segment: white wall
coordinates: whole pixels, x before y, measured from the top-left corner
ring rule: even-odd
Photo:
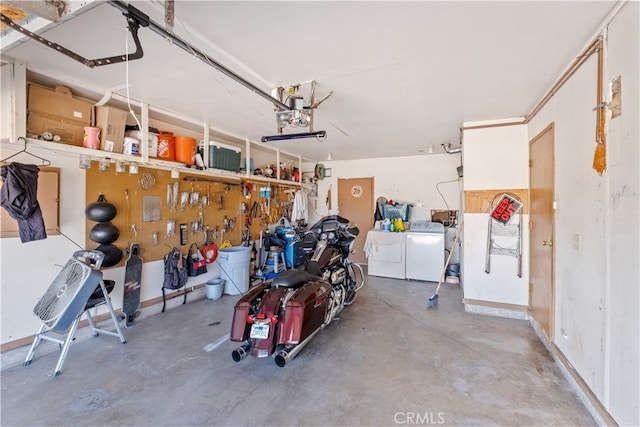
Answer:
[[[528,188],[528,149],[527,130],[525,125],[518,125],[468,130],[464,131],[463,157],[464,169],[464,191],[483,190],[503,190]],[[528,244],[529,240],[528,223],[528,214],[523,215],[523,231],[522,278],[517,277],[517,262],[516,257],[492,255],[490,274],[485,274],[485,265],[489,215],[485,213],[464,213],[464,220],[463,272],[464,282],[464,298],[525,306],[528,305]]]
[[[597,58],[595,54],[579,69],[554,98],[554,103],[545,108],[552,109],[555,122],[555,199],[557,206],[554,212],[555,220],[554,246],[555,258],[555,343],[569,359],[599,398],[603,400],[604,372],[606,347],[602,345],[606,327],[605,288],[606,275],[605,194],[604,181],[592,167],[595,144],[595,114],[592,105],[596,105],[596,90],[583,90],[588,87],[594,88],[597,80]],[[531,123],[532,136],[536,135],[543,124],[535,118]],[[573,247],[574,236],[580,236],[581,242],[580,250]]]
[[[608,341],[605,372],[605,396],[611,412],[621,425],[640,425],[640,309],[640,195],[640,95],[640,66],[639,62],[640,42],[640,2],[630,2],[609,26],[607,46],[608,50],[606,81],[612,81],[617,75],[622,77],[623,100],[622,115],[610,121],[608,132],[609,142],[607,184],[608,189],[603,199],[608,212],[607,231],[610,264],[608,269],[607,292],[608,296],[607,325],[606,333]]]
[[[13,64],[4,62],[0,64],[0,87],[3,94],[0,98],[0,111],[4,112],[0,116],[0,140],[9,140],[12,136],[12,114],[9,113],[12,111],[12,99],[11,92],[12,94],[13,68]]]
[[[2,312],[2,343],[34,334],[41,324],[32,313],[33,307],[73,252],[79,248],[62,235],[48,237],[48,239],[21,244],[20,238],[0,238],[0,258],[2,263],[0,288],[1,292],[0,297]],[[50,151],[29,147],[29,151],[51,161],[53,167],[65,168],[60,175],[60,228],[69,238],[81,245],[84,243],[84,202],[85,186],[84,171],[78,168],[78,158],[71,158]],[[2,143],[2,159],[23,148],[21,144],[13,145]],[[25,154],[20,154],[12,160],[28,163],[37,160]]]
[[[74,242],[81,246],[85,244],[85,171],[79,168],[79,159],[66,153],[59,153],[33,145],[28,147],[29,151],[51,161],[51,166],[60,168],[60,230],[64,235],[50,235],[44,240],[22,243],[19,238],[0,238],[0,251],[1,269],[0,278],[1,340],[3,344],[36,334],[42,322],[33,314],[33,307],[74,252],[80,249]],[[141,297],[142,301],[161,296],[160,284],[163,278],[163,261],[144,263]],[[114,308],[118,309],[122,307],[124,268],[103,269],[105,279],[114,279],[117,285],[111,293]],[[0,143],[2,159],[23,148],[21,144]],[[26,154],[20,154],[12,160],[31,164],[33,159]],[[104,307],[99,307],[94,313],[104,313]]]
[[[331,169],[331,176],[318,182],[317,209],[311,209],[310,224],[324,215],[340,213],[337,203],[337,178],[347,178],[374,177],[374,204],[376,198],[382,197],[405,204],[413,204],[410,220],[430,220],[431,209],[440,210],[450,209],[459,211],[461,183],[458,179],[456,168],[461,165],[460,154],[436,154],[411,157],[383,158],[351,161],[327,161],[322,163],[325,167]],[[332,209],[330,213],[325,203],[328,189],[332,188]],[[304,163],[303,172],[313,171],[314,164]],[[437,182],[443,182],[438,187],[444,198],[440,196],[436,188]],[[316,201],[312,199],[312,206]]]
[[[640,425],[640,289],[640,244],[640,122],[640,101],[639,32],[640,2],[628,2],[605,29],[605,87],[617,76],[622,76],[622,115],[607,122],[607,169],[601,177],[592,167],[595,146],[596,56],[591,56],[586,62],[530,122],[527,129],[493,128],[465,131],[464,138],[464,190],[496,188],[528,188],[528,142],[551,123],[555,122],[555,198],[557,202],[555,213],[555,344],[619,425]],[[464,297],[481,300],[527,304],[528,264],[523,265],[525,273],[521,281],[498,275],[490,281],[483,271],[486,220],[475,214],[465,214],[464,277]],[[498,162],[505,157],[516,163],[508,180],[496,173]],[[580,236],[580,248],[573,247],[575,236]],[[528,259],[528,244],[525,240],[524,260]]]
[[[639,242],[640,192],[639,162],[640,154],[640,109],[638,95],[640,91],[638,56],[640,49],[639,19],[640,2],[628,2],[607,28],[605,59],[605,87],[617,76],[622,76],[622,115],[607,122],[607,168],[601,177],[592,167],[595,144],[595,104],[596,60],[595,55],[579,70],[544,109],[530,122],[529,135],[535,135],[554,120],[556,124],[555,152],[556,158],[556,238],[554,244],[556,252],[556,306],[555,343],[620,425],[640,425],[640,317],[638,308],[640,300]],[[573,235],[580,235],[582,243],[578,250],[573,247]]]

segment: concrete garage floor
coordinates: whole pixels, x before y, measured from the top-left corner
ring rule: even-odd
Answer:
[[[71,347],[60,377],[51,376],[59,355],[38,350],[30,367],[19,365],[2,370],[1,422],[3,426],[74,425],[198,426],[295,425],[330,426],[456,425],[475,426],[498,425],[521,426],[582,426],[596,425],[527,321],[473,315],[464,312],[459,285],[442,285],[438,309],[425,309],[425,302],[435,291],[435,284],[370,277],[354,304],[343,311],[339,319],[320,332],[286,368],[277,367],[272,358],[232,361],[231,352],[237,345],[227,340],[214,349],[212,344],[229,332],[233,305],[238,297],[226,295],[218,301],[207,300],[199,290],[200,299],[191,294],[186,305],[173,305],[167,311],[138,319],[132,328],[125,329],[126,345],[109,336],[79,339]]]

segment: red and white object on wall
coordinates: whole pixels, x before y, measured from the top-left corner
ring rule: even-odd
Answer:
[[[490,217],[494,220],[506,225],[512,218],[522,208],[523,204],[522,202],[512,197],[505,193],[502,196],[500,200],[491,212]]]

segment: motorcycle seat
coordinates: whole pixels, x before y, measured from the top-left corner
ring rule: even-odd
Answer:
[[[304,270],[295,269],[293,270],[286,270],[281,273],[275,277],[272,283],[272,286],[276,287],[297,288],[301,286],[305,283],[309,281],[322,280],[319,276],[314,275]]]

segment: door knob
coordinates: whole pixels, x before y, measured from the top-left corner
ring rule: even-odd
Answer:
[[[543,240],[542,243],[543,246],[553,246],[553,241],[551,240]]]

